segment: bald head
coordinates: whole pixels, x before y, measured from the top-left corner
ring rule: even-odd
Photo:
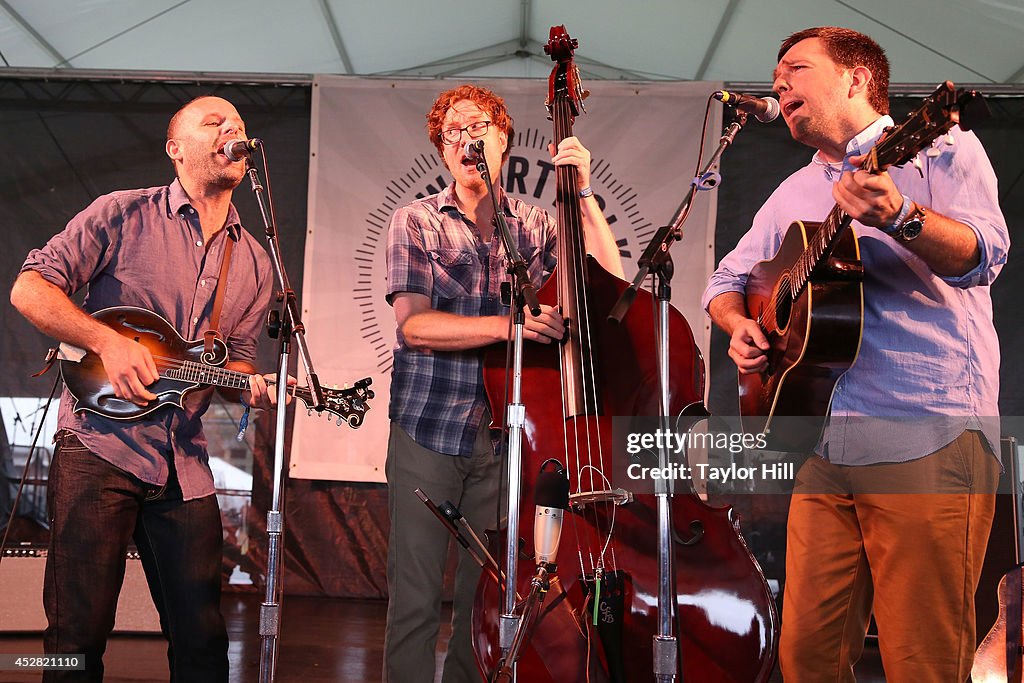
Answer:
[[[182,120],[193,109],[195,105],[201,101],[209,99],[219,100],[226,103],[224,99],[211,95],[200,95],[181,106],[170,119],[167,130],[167,140],[177,137]]]
[[[223,98],[207,95],[192,100],[179,109],[169,121],[165,150],[174,165],[176,173],[183,182],[190,181],[197,188],[201,186],[232,189],[240,182],[245,172],[245,163],[229,161],[222,153],[223,146],[228,141],[246,138],[244,122],[234,106]]]

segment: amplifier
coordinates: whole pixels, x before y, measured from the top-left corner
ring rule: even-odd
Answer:
[[[42,632],[47,624],[42,601],[44,569],[47,551],[43,548],[25,547],[6,548],[0,567],[0,604],[2,611],[0,622],[0,632]],[[128,552],[125,575],[116,611],[114,632],[127,633],[160,633],[159,617],[151,598],[141,562],[137,552]]]

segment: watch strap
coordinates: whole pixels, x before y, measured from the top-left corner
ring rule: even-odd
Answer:
[[[882,229],[887,235],[893,235],[900,231],[912,208],[915,204],[907,195],[902,194],[903,202],[900,210],[893,222],[888,226]]]

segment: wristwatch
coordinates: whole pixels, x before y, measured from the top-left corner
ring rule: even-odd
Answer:
[[[883,231],[898,241],[906,243],[918,237],[923,230],[926,219],[926,213],[925,209],[904,195],[904,203],[899,215],[892,225]]]

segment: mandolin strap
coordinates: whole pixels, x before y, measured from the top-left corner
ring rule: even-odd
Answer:
[[[204,334],[204,350],[207,355],[212,354],[214,347],[214,340],[220,337],[219,328],[219,323],[223,302],[224,294],[227,288],[227,279],[233,247],[239,236],[240,226],[234,225],[226,227],[227,234],[216,291],[208,330]]]

